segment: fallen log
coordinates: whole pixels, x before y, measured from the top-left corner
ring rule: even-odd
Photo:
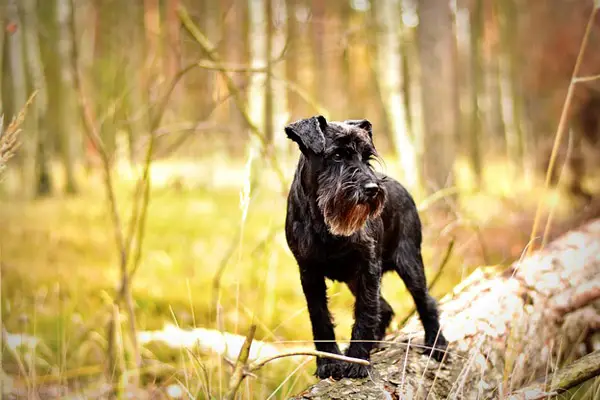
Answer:
[[[557,371],[550,377],[543,377],[532,384],[513,393],[507,400],[538,400],[545,399],[551,396],[555,396],[575,387],[580,384],[600,375],[600,349],[584,356],[573,363]]]
[[[594,350],[592,338],[600,329],[600,218],[563,235],[541,250],[503,270],[493,267],[479,269],[440,301],[442,328],[450,344],[446,358],[440,364],[421,353],[423,333],[416,315],[399,332],[387,336],[384,343],[372,354],[372,375],[362,380],[323,380],[294,397],[298,399],[486,399],[503,398],[537,380],[547,377],[550,382],[559,366],[577,359]]]

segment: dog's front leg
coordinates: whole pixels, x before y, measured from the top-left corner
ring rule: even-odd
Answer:
[[[313,337],[316,349],[320,351],[337,354],[341,354],[335,339],[335,334],[331,316],[328,309],[326,287],[324,276],[308,271],[304,268],[301,278],[303,291],[305,295],[312,327]],[[330,377],[336,379],[340,379],[343,375],[345,364],[337,360],[318,357],[316,374],[319,378],[324,379]]]
[[[361,271],[357,277],[352,283],[352,289],[356,297],[355,308],[355,322],[353,326],[350,346],[345,353],[351,357],[370,360],[370,352],[374,345],[376,330],[379,322],[380,312],[380,284],[381,274],[379,265],[371,263],[365,271]],[[367,376],[369,371],[369,367],[357,364],[349,364],[344,373],[344,377],[355,378],[362,378]]]

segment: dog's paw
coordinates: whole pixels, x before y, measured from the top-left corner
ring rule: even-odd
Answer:
[[[315,374],[318,378],[323,379],[332,378],[338,380],[343,378],[346,366],[346,363],[342,361],[331,359],[323,359],[318,361],[317,369]]]
[[[446,350],[448,346],[448,343],[444,336],[440,334],[436,342],[435,338],[431,339],[426,339],[425,344],[425,349],[423,350],[423,354],[431,357],[440,363],[444,357]]]
[[[370,371],[370,366],[352,363],[347,363],[347,366],[344,372],[344,377],[357,379],[360,378],[364,378],[368,376]]]

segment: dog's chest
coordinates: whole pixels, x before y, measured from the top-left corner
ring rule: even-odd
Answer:
[[[352,280],[360,269],[369,267],[370,252],[367,245],[352,245],[342,242],[333,242],[314,244],[318,249],[315,253],[320,254],[318,266],[324,276],[333,280],[345,282]]]

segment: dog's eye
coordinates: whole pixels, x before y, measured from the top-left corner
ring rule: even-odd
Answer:
[[[344,157],[345,156],[345,152],[342,150],[336,150],[332,155],[332,159],[335,161],[341,161]]]

